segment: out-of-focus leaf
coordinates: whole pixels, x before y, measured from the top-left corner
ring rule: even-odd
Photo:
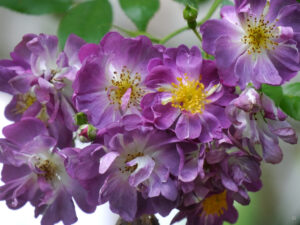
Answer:
[[[200,4],[204,2],[209,0],[174,0],[174,1],[190,6],[192,8],[198,9],[199,8],[199,4]]]
[[[300,120],[300,83],[294,83],[286,86],[280,87],[282,86],[277,86],[263,85],[262,87],[262,91],[274,101],[276,105],[280,107],[286,114],[293,118],[297,120]]]
[[[108,0],[94,0],[92,1],[84,2],[80,4],[69,10],[62,20],[59,26],[58,33],[59,38],[61,47],[63,46],[66,40],[71,33],[75,34],[81,37],[88,42],[98,43],[104,35],[106,33],[110,30],[112,23],[112,9],[110,4]]]
[[[226,5],[234,5],[233,1],[227,0],[223,0],[221,4],[221,8],[222,7]]]
[[[280,102],[280,108],[287,114],[293,118],[297,120],[300,120],[300,83],[293,83],[282,87],[283,93],[283,97]]]
[[[296,96],[288,96],[288,95],[283,97],[280,103],[280,108],[288,115],[293,118],[297,120],[300,120],[300,97]]]
[[[145,31],[150,20],[152,18],[159,8],[159,0],[119,0],[119,2],[126,15],[128,16],[140,31]]]
[[[274,86],[263,84],[262,87],[262,92],[263,92],[274,101],[277,106],[279,106],[280,102],[283,97],[283,93],[282,88],[281,86]]]
[[[0,0],[0,5],[18,12],[30,14],[37,14],[56,13],[61,13],[66,11],[71,5],[73,1],[74,0]]]
[[[283,87],[282,90],[283,88],[283,94],[286,95],[292,96],[296,96],[300,97],[300,84],[298,81],[297,83],[293,83]]]

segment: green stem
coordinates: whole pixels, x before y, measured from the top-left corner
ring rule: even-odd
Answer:
[[[162,44],[166,43],[166,42],[175,36],[184,31],[189,29],[189,27],[187,26],[185,27],[183,27],[173,32],[161,39],[159,43]]]
[[[206,15],[202,20],[197,23],[198,26],[201,25],[211,17],[219,5],[221,4],[222,0],[215,0]],[[159,43],[162,44],[166,43],[169,40],[175,36],[179,34],[184,31],[188,30],[189,28],[190,27],[186,26],[175,31],[161,39]],[[198,33],[195,29],[193,30],[195,34]],[[200,36],[200,40],[202,39],[200,35],[198,34],[197,36],[199,39],[198,35]]]
[[[222,0],[215,0],[212,5],[211,7],[204,18],[199,22],[196,24],[201,25],[206,21],[211,18],[211,17],[220,4],[221,4]]]
[[[112,26],[117,29],[122,32],[123,32],[132,37],[135,37],[141,35],[147,36],[151,41],[155,43],[164,44],[169,40],[182,32],[191,29],[187,26],[183,27],[174,31],[161,39],[159,39],[146,32],[138,31],[133,31],[127,30],[118,26],[114,25]],[[221,4],[222,0],[215,0],[206,15],[201,21],[197,22],[198,27],[200,25],[201,25],[211,17],[219,5]],[[196,29],[192,29],[195,34],[200,41],[202,41],[202,39]]]
[[[113,27],[122,32],[127,34],[127,35],[131,37],[135,37],[141,35],[147,36],[151,41],[155,43],[159,43],[160,41],[160,39],[156,38],[150,34],[146,32],[138,31],[131,31],[123,28],[116,25],[113,25]]]
[[[199,42],[202,42],[202,38],[199,33],[196,29],[192,29],[197,38],[201,41]]]

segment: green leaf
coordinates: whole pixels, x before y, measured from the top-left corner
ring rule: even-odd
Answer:
[[[191,6],[189,7],[194,8],[198,10],[200,4],[206,1],[209,1],[207,0],[173,0],[175,1],[183,4],[186,5]]]
[[[280,103],[282,98],[283,98],[283,94],[282,87],[280,86],[274,86],[263,84],[262,87],[262,92],[264,93],[274,101],[277,106],[279,106]]]
[[[226,5],[234,5],[233,1],[227,0],[223,0],[221,4],[221,8],[222,7]]]
[[[297,120],[300,120],[300,83],[293,83],[283,87],[279,86],[262,85],[262,91],[274,101],[276,105],[280,107],[286,114],[293,118]]]
[[[300,96],[289,96],[287,95],[283,97],[280,103],[280,108],[288,115],[297,120],[300,120]]]
[[[106,0],[94,0],[79,4],[67,12],[65,16],[61,21],[60,26],[59,24],[58,34],[61,46],[63,46],[66,40],[71,33],[75,34],[79,36],[88,42],[97,43],[101,40],[104,35],[110,30],[112,23],[112,9],[110,3]]]
[[[284,95],[295,96],[296,96],[300,97],[300,84],[298,81],[297,83],[293,83],[285,86],[282,88],[283,90]]]
[[[283,97],[280,103],[280,108],[287,114],[293,118],[297,120],[300,120],[300,84],[299,82],[297,83],[293,83],[282,87],[283,93]]]
[[[73,1],[74,0],[0,0],[0,5],[18,12],[30,14],[37,14],[56,13],[61,13],[66,11],[71,5]]]
[[[125,13],[132,21],[140,31],[145,31],[150,20],[154,15],[159,8],[159,0],[119,0],[119,2],[122,8]]]

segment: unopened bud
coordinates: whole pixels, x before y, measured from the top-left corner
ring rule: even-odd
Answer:
[[[80,141],[84,143],[91,142],[96,139],[97,133],[97,128],[90,124],[85,124],[80,126],[77,132],[77,135]]]
[[[189,6],[186,6],[186,7],[183,12],[183,16],[186,21],[189,22],[195,22],[197,18],[198,14],[198,10]]]

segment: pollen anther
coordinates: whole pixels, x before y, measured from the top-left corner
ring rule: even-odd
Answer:
[[[106,92],[111,104],[116,104],[120,106],[121,106],[122,102],[122,98],[126,92],[130,89],[131,89],[130,98],[128,102],[128,106],[132,105],[133,106],[138,106],[141,98],[145,93],[145,92],[140,86],[141,80],[141,76],[139,73],[131,74],[133,73],[129,70],[128,70],[126,66],[123,66],[123,67],[120,74],[116,71],[113,72],[114,76],[111,81],[111,86],[105,88]]]
[[[247,49],[248,54],[262,53],[265,50],[269,50],[273,49],[273,51],[278,44],[275,40],[279,37],[278,34],[278,30],[276,26],[276,20],[275,23],[270,23],[270,21],[265,21],[264,15],[262,14],[259,18],[250,16],[249,15],[250,19],[248,17],[247,22],[245,30],[246,30],[246,33],[241,40],[243,43],[249,46],[248,51]]]
[[[186,74],[185,74],[184,78],[180,77],[177,78],[178,84],[172,83],[171,93],[172,95],[170,101],[173,107],[178,108],[183,111],[185,111],[189,112],[193,114],[198,113],[202,114],[205,108],[205,104],[209,103],[207,92],[204,85],[198,80],[190,80]]]
[[[228,209],[227,198],[227,192],[225,191],[222,192],[217,194],[214,194],[210,196],[205,198],[202,203],[203,207],[203,213],[205,213],[207,215],[216,215],[219,217],[225,213]]]

